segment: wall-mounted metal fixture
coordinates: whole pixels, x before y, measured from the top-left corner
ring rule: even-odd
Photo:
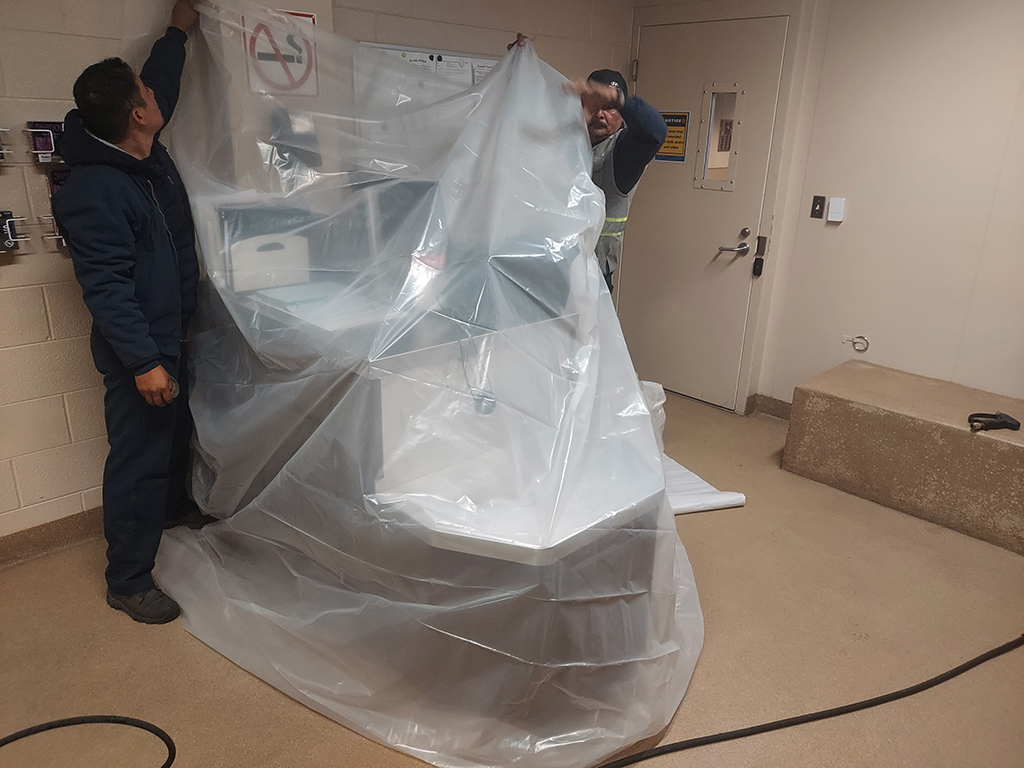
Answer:
[[[733,247],[725,246],[719,246],[718,252],[724,252],[735,253],[741,256],[746,256],[750,253],[750,248],[749,244],[745,242],[741,242],[738,246]]]
[[[13,153],[13,150],[7,148],[4,144],[3,140],[4,136],[0,136],[0,162],[5,161],[8,155]],[[0,127],[0,134],[7,133],[11,132],[9,128]]]
[[[40,163],[46,163],[53,162],[59,141],[63,134],[63,123],[59,121],[29,121],[25,132],[30,134],[32,147],[30,151]]]
[[[0,250],[7,252],[11,252],[19,250],[19,243],[29,241],[31,236],[19,235],[15,226],[17,222],[22,222],[26,221],[26,217],[14,216],[12,211],[6,210],[0,210]]]
[[[60,233],[57,226],[55,218],[53,215],[43,215],[38,217],[43,223],[48,223],[52,230],[52,234],[44,234],[40,237],[44,240],[55,240],[59,246],[66,247],[67,244],[64,237]]]
[[[860,335],[855,336],[843,336],[843,343],[850,343],[855,351],[862,353],[868,351],[870,344],[869,340],[866,336]]]

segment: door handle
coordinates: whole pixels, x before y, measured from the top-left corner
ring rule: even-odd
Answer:
[[[749,243],[743,242],[739,245],[734,247],[719,246],[718,251],[721,252],[727,252],[736,253],[741,256],[749,255],[750,249]]]

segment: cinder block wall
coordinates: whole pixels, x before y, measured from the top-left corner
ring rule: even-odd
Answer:
[[[0,536],[99,506],[102,467],[106,452],[102,413],[101,379],[93,367],[88,345],[89,321],[66,252],[41,235],[52,233],[52,224],[43,217],[51,214],[44,166],[35,162],[24,127],[29,120],[61,120],[70,106],[72,80],[88,63],[123,52],[126,3],[73,0],[4,0],[0,33],[0,127],[11,129],[0,138],[11,152],[0,166],[0,208],[29,220],[18,224],[19,233],[31,237],[16,254],[0,254]]]
[[[29,120],[61,120],[70,107],[72,82],[88,64],[118,54],[138,68],[152,43],[167,25],[173,0],[3,0],[0,16],[0,127],[12,129],[0,138],[12,152],[0,166],[0,208],[28,218],[18,232],[32,236],[15,255],[0,254],[0,537],[100,506],[101,472],[107,449],[103,424],[101,379],[92,364],[88,342],[90,324],[66,251],[41,236],[53,230],[45,217],[51,213],[44,167],[34,161],[24,129]],[[357,40],[501,56],[517,30],[532,36],[542,57],[569,77],[580,77],[599,67],[627,68],[633,0],[334,0],[333,17],[319,22]],[[282,3],[288,9],[323,11],[323,0]]]

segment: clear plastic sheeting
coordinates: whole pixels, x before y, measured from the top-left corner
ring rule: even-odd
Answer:
[[[665,391],[661,384],[641,380],[640,384],[642,398],[651,415],[657,444],[659,451],[664,453],[664,431],[667,420],[665,405],[667,399]]]
[[[662,459],[666,480],[666,486],[669,504],[673,514],[680,514],[718,510],[745,506],[745,495],[737,492],[720,491],[666,455],[662,455]]]
[[[206,272],[191,348],[195,370],[192,406],[196,424],[195,499],[220,521],[199,531],[175,530],[164,538],[157,579],[182,605],[187,629],[232,660],[308,706],[372,738],[439,766],[590,766],[666,726],[680,702],[702,645],[703,625],[692,573],[667,504],[660,451],[594,252],[603,217],[603,196],[590,180],[591,154],[578,100],[529,46],[512,51],[480,84],[467,91],[390,55],[277,14],[230,2],[201,8],[201,35],[194,34],[170,143],[190,193]]]
[[[641,393],[645,403],[651,415],[659,451],[661,451],[669,505],[674,515],[745,506],[745,497],[743,493],[720,491],[664,453],[664,430],[667,418],[665,410],[666,393],[661,384],[648,381],[640,381]]]

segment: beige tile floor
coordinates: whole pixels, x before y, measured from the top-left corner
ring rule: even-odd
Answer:
[[[668,398],[667,453],[714,484],[748,494],[747,508],[679,517],[677,526],[693,563],[706,620],[706,643],[688,694],[663,740],[678,740],[845,703],[918,682],[1024,632],[1024,558],[780,470],[786,422],[760,416],[743,418],[675,397]],[[34,723],[77,714],[118,713],[151,720],[171,733],[179,748],[175,768],[315,768],[365,766],[394,768],[424,764],[363,738],[310,711],[231,664],[184,631],[178,622],[160,627],[143,627],[103,603],[103,543],[94,541],[0,571],[0,736]],[[864,713],[656,759],[645,765],[667,768],[725,766],[794,767],[850,766],[986,766],[1012,768],[1024,767],[1024,648],[919,696]],[[33,737],[0,750],[0,767],[148,768],[163,763],[162,745],[152,736],[115,726],[86,726]]]

